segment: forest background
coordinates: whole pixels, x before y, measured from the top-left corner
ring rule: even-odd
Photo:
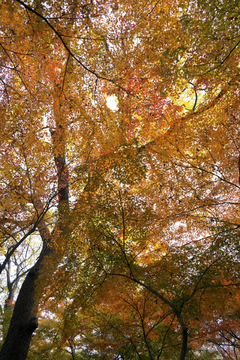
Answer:
[[[0,166],[1,316],[1,360],[60,359],[152,359],[240,359],[239,236],[240,143],[239,82],[240,7],[238,1],[214,0],[140,1],[90,0],[40,1],[2,0],[0,6],[0,85],[1,97]]]

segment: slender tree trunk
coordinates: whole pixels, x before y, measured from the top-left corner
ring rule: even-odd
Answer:
[[[180,360],[184,360],[186,355],[187,349],[187,345],[188,335],[187,328],[184,326],[182,329],[182,345],[180,357]]]
[[[182,344],[180,356],[179,360],[185,360],[187,350],[188,340],[188,330],[181,315],[181,310],[179,311],[175,311],[177,318],[182,330]],[[183,304],[181,307],[182,308]]]

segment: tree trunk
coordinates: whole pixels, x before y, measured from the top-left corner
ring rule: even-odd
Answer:
[[[182,329],[182,345],[180,357],[180,360],[184,360],[186,355],[187,349],[187,341],[188,335],[187,328],[184,326]]]
[[[61,91],[60,87],[56,84],[54,95],[54,109],[56,125],[56,129],[51,132],[55,163],[57,171],[58,185],[58,208],[59,220],[51,234],[43,218],[39,224],[38,229],[43,242],[43,248],[39,258],[35,264],[29,271],[27,276],[20,290],[15,306],[8,332],[0,353],[0,360],[25,360],[27,355],[32,335],[38,324],[37,312],[39,303],[45,288],[57,265],[61,260],[65,247],[65,234],[69,234],[69,223],[67,217],[69,206],[68,200],[69,194],[68,169],[65,160],[65,139],[64,128],[61,123],[61,112],[60,99]],[[41,213],[43,208],[40,200],[34,199],[34,208]],[[58,249],[58,243],[61,244]]]
[[[11,321],[7,335],[0,353],[0,360],[25,360],[29,347],[33,332],[38,327],[37,313],[39,300],[42,294],[46,277],[50,275],[54,270],[54,262],[55,252],[52,246],[45,246],[42,251],[38,260],[34,266],[30,270],[20,290]]]

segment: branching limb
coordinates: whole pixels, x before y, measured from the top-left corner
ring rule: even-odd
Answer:
[[[63,45],[66,50],[72,58],[88,72],[95,76],[96,77],[101,80],[104,80],[109,82],[112,83],[125,92],[130,93],[127,90],[113,80],[103,76],[97,73],[91,69],[86,66],[71,50],[68,46],[63,37],[57,30],[49,21],[49,20],[38,12],[22,1],[20,0],[15,0],[27,9],[43,20],[49,27],[57,36]]]

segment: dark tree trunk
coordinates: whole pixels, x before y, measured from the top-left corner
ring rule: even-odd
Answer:
[[[38,304],[40,298],[44,287],[45,272],[49,276],[54,269],[54,259],[55,253],[53,248],[45,246],[42,251],[38,260],[34,266],[30,269],[28,274],[25,279],[18,296],[7,335],[0,353],[0,360],[25,360],[27,355],[32,335],[38,324],[37,316]],[[45,265],[47,261],[48,266]]]
[[[182,345],[180,357],[180,360],[184,360],[186,355],[187,349],[187,345],[188,335],[187,328],[184,326],[182,329]]]

